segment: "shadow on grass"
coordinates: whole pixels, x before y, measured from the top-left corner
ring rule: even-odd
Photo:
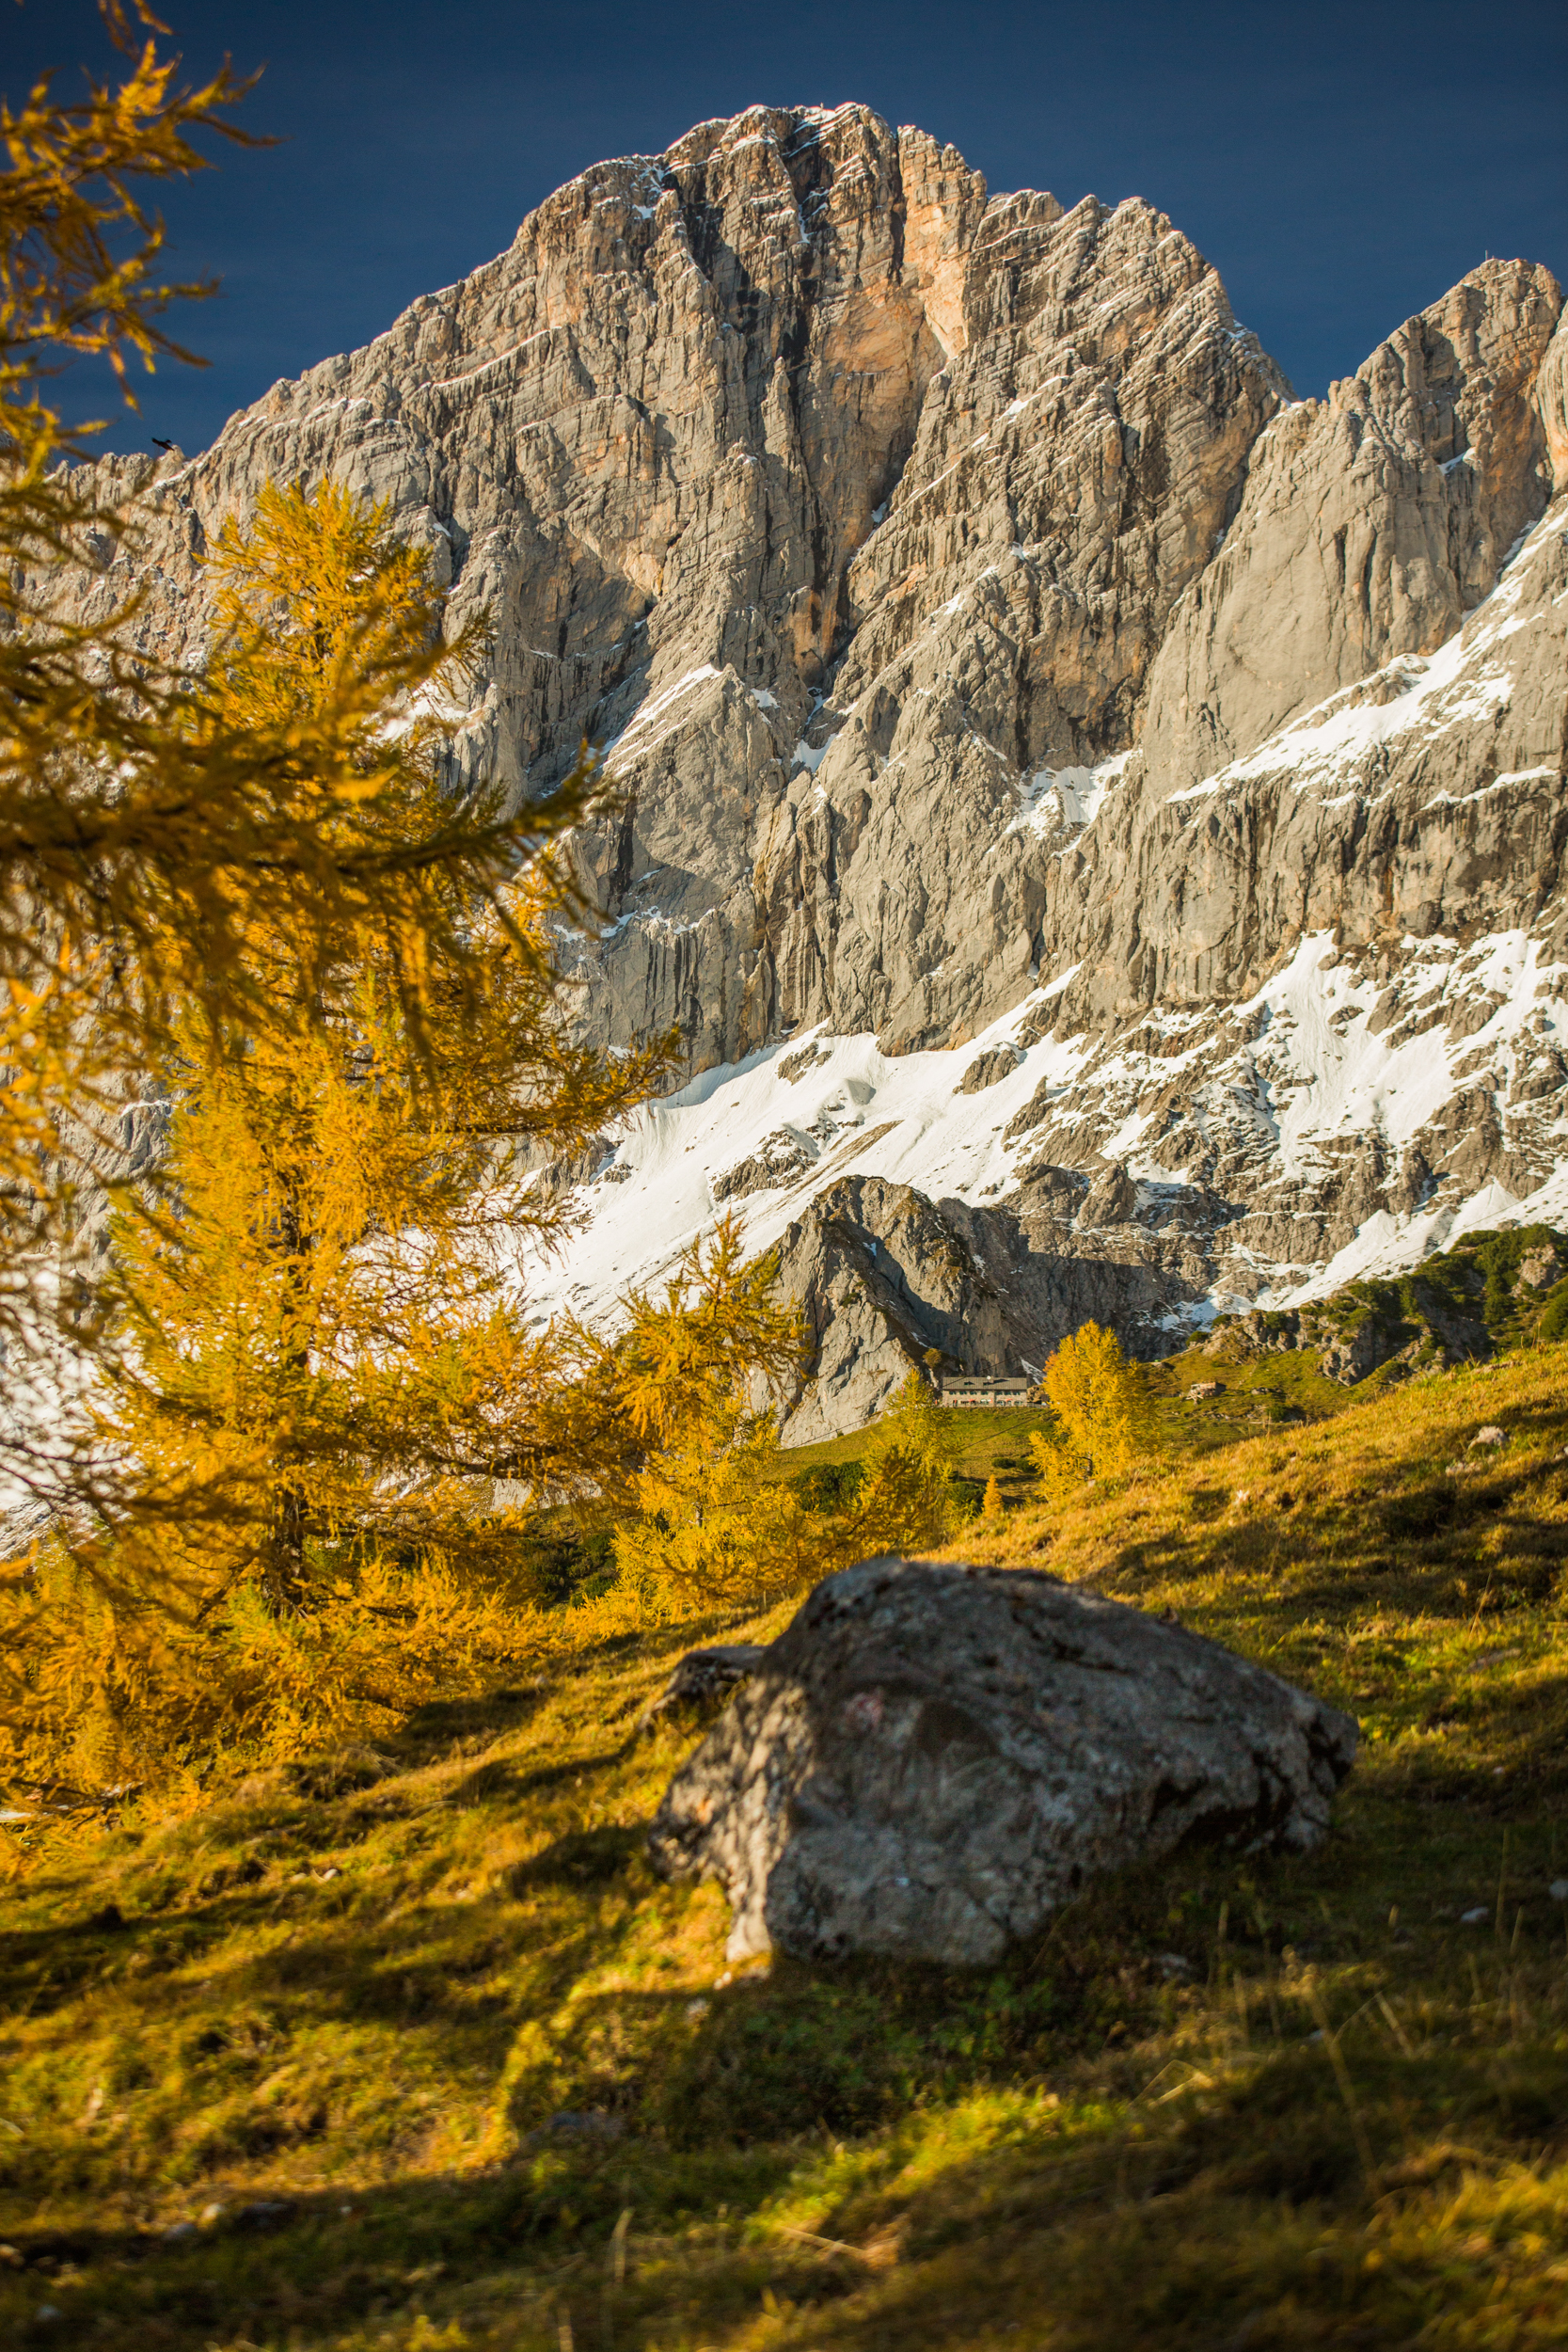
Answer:
[[[241,2201],[177,2239],[127,2227],[12,2233],[18,2270],[0,2275],[23,2346],[75,2337],[29,2314],[44,2304],[108,2352],[197,2352],[213,2342],[334,2346],[372,2323],[393,2352],[416,2342],[416,2314],[504,2314],[510,2347],[555,2345],[563,2315],[579,2352],[660,2341],[674,2318],[719,2352],[769,2308],[788,2322],[771,2342],[826,2352],[957,2345],[1052,2315],[1053,2344],[1121,2352],[1147,2344],[1272,2343],[1394,2344],[1496,2289],[1484,2265],[1455,2264],[1458,2231],[1440,2217],[1510,2163],[1542,2169],[1563,2139],[1568,2057],[1548,2023],[1513,2047],[1401,2045],[1348,1990],[1336,1996],[1343,2087],[1298,1992],[1282,1991],[1276,2026],[1239,2026],[1232,2075],[1216,2085],[1189,2060],[1154,2072],[1132,2042],[1171,2000],[1142,1947],[1170,1890],[1151,1878],[1083,1908],[1049,1949],[982,1979],[868,1965],[824,1973],[789,1965],[716,1995],[656,2092],[555,2130],[538,2108],[554,2085],[524,2074],[511,2093],[523,2144],[489,2170]],[[573,2028],[587,2041],[615,2019],[644,2054],[689,2016],[685,1995],[628,1990],[580,2004]],[[1270,1902],[1305,1907],[1331,1874],[1296,1865],[1263,1878],[1255,1956],[1270,1951]],[[634,2221],[628,2278],[615,2287],[612,2232],[627,2212]],[[1368,2262],[1411,2215],[1398,2266]],[[682,2268],[681,2231],[698,2231]]]

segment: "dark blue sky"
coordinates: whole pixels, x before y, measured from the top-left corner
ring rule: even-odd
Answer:
[[[508,245],[522,215],[554,187],[603,155],[658,151],[692,122],[752,103],[857,100],[956,144],[996,191],[1047,186],[1063,201],[1141,194],[1165,210],[1222,271],[1236,310],[1305,393],[1354,368],[1378,340],[1486,255],[1521,255],[1568,272],[1568,10],[1560,0],[1296,6],[1012,4],[1012,0],[795,0],[788,7],[603,5],[597,0],[161,0],[192,72],[211,71],[228,49],[241,70],[266,69],[243,120],[287,142],[262,153],[219,152],[220,167],[166,202],[181,274],[220,274],[223,297],[185,315],[181,331],[214,362],[204,373],[166,367],[102,446],[142,447],[154,433],[194,451],[274,380],[373,336],[416,294],[451,281]],[[12,101],[39,67],[62,67],[61,91],[107,56],[90,0],[4,0],[0,87]]]

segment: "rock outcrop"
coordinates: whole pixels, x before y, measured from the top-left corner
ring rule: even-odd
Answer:
[[[1182,602],[1156,662],[1140,744],[1151,771],[1182,784],[1214,772],[1334,692],[1383,669],[1394,657],[1432,655],[1496,588],[1504,560],[1551,501],[1554,470],[1535,396],[1562,302],[1549,272],[1520,262],[1488,261],[1445,298],[1379,346],[1354,376],[1332,385],[1327,400],[1294,404],[1273,420],[1253,449],[1243,496],[1221,551]]]
[[[456,287],[420,300],[377,342],[276,388],[191,466],[161,466],[151,490],[162,516],[142,554],[149,628],[191,643],[200,626],[198,554],[223,514],[245,509],[267,478],[331,473],[391,505],[449,574],[453,621],[480,607],[495,623],[495,653],[459,761],[520,791],[545,789],[588,736],[608,744],[626,798],[624,820],[581,844],[583,866],[614,926],[594,960],[589,1025],[611,1042],[678,1024],[694,1069],[733,1058],[801,1021],[880,1029],[902,1045],[945,1041],[1028,991],[1045,844],[1012,824],[1020,772],[1098,758],[1125,742],[1173,604],[1208,562],[1259,430],[1287,396],[1280,373],[1235,323],[1214,270],[1153,207],[988,194],[955,151],[853,107],[759,109],[694,130],[663,155],[598,165],[530,215],[509,252]],[[967,851],[995,842],[996,871],[981,875]]]
[[[1204,1836],[1246,1850],[1309,1850],[1328,1830],[1331,1798],[1354,1760],[1356,1728],[1338,1710],[1184,1629],[1041,1575],[882,1559],[829,1578],[752,1667],[738,1693],[672,1783],[649,1833],[650,1854],[663,1875],[718,1877],[733,1904],[732,1960],[769,1949],[822,1960],[863,1952],[980,1966],[1040,1926],[1087,1882]]]
[[[784,1421],[785,1443],[806,1443],[872,1421],[909,1375],[937,1355],[949,1371],[1037,1376],[1060,1340],[1089,1318],[1118,1329],[1132,1353],[1151,1357],[1164,1351],[1172,1298],[1198,1299],[1204,1269],[1182,1234],[1175,1242],[1132,1225],[1113,1234],[1074,1232],[1099,1208],[1132,1213],[1134,1190],[1121,1170],[1089,1187],[1070,1171],[1042,1167],[1003,1206],[973,1207],[956,1196],[935,1203],[912,1188],[874,1178],[844,1177],[814,1196],[780,1244],[780,1288],[800,1310],[807,1345],[800,1388]]]
[[[639,1715],[633,1736],[640,1737],[666,1715],[693,1715],[710,1709],[754,1672],[766,1653],[764,1645],[750,1644],[717,1645],[686,1653],[677,1662],[663,1686]]]
[[[613,1047],[675,1027],[696,1089],[658,1114],[668,1131],[786,1044],[766,1125],[702,1128],[702,1193],[675,1214],[688,1150],[645,1152],[639,1133],[561,1182],[646,1246],[611,1256],[620,1280],[657,1271],[681,1237],[727,1206],[791,1259],[798,1295],[845,1327],[823,1344],[821,1391],[854,1417],[916,1338],[959,1361],[1049,1348],[1067,1311],[1105,1312],[1145,1349],[1214,1310],[1293,1302],[1351,1272],[1411,1263],[1469,1220],[1553,1215],[1567,1109],[1568,330],[1550,273],[1525,262],[1484,262],[1319,400],[1296,401],[1187,238],[1150,204],[995,195],[954,150],[849,106],[765,108],[697,126],[664,153],[596,165],[530,215],[506,254],[411,309],[377,342],[277,386],[197,460],[110,466],[150,506],[142,545],[83,584],[88,603],[140,579],[143,642],[199,647],[202,548],[269,477],[335,476],[388,503],[448,583],[452,625],[483,610],[494,632],[453,766],[521,795],[547,792],[586,736],[605,745],[622,804],[577,850],[607,920],[579,954],[581,1034]],[[932,1268],[882,1287],[876,1220],[851,1247],[811,1196],[853,1175],[918,1195],[900,1230],[930,1229]],[[847,1041],[875,1039],[878,1111],[855,1126],[813,1111]],[[884,1071],[928,1061],[952,1074],[883,1117]],[[593,1242],[561,1278],[576,1301],[596,1296]]]

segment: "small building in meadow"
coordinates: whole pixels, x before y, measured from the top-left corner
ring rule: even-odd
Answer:
[[[1027,1406],[1030,1402],[1032,1385],[1026,1378],[994,1375],[943,1375],[938,1384],[942,1406],[989,1408]]]

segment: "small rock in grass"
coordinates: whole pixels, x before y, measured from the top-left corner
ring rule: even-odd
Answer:
[[[1172,1952],[1166,1952],[1156,1955],[1157,1963],[1166,1978],[1192,1974],[1192,1964],[1181,1955]]]
[[[763,1645],[745,1644],[712,1645],[690,1652],[678,1661],[664,1686],[639,1716],[632,1735],[635,1739],[655,1726],[660,1716],[673,1710],[706,1708],[725,1697],[754,1670],[763,1654]]]
[[[1549,1884],[1548,1891],[1549,1899],[1554,1901],[1568,1903],[1568,1878],[1555,1880]]]
[[[1484,1923],[1492,1917],[1493,1914],[1490,1906],[1482,1905],[1468,1910],[1461,1914],[1461,1923],[1470,1925]]]
[[[1481,1427],[1470,1442],[1472,1449],[1482,1447],[1494,1448],[1502,1446],[1507,1443],[1506,1433],[1499,1426],[1492,1424]]]
[[[1195,1383],[1187,1390],[1186,1394],[1189,1401],[1201,1401],[1223,1393],[1222,1384],[1217,1381],[1208,1380]]]
[[[220,2202],[212,2202],[203,2208],[199,2217],[200,2225],[204,2228],[212,2228],[224,2217],[227,2208]]]
[[[621,2137],[624,2127],[621,2118],[602,2110],[558,2111],[547,2119],[540,2133],[532,2136],[572,2140],[610,2140]]]
[[[264,2229],[277,2226],[290,2215],[292,2208],[286,2201],[272,2200],[258,2200],[237,2208],[235,2219],[239,2226],[256,2229]]]
[[[706,1998],[699,1997],[687,2002],[685,2009],[685,2014],[688,2019],[694,2021],[699,2020],[708,2014],[711,2005]]]
[[[43,2324],[53,2323],[62,2317],[62,2313],[59,2308],[49,2304],[39,2306],[35,2313],[36,2322]]]
[[[198,2235],[198,2224],[187,2219],[168,2226],[161,2233],[163,2241],[166,2243],[179,2243]]]

